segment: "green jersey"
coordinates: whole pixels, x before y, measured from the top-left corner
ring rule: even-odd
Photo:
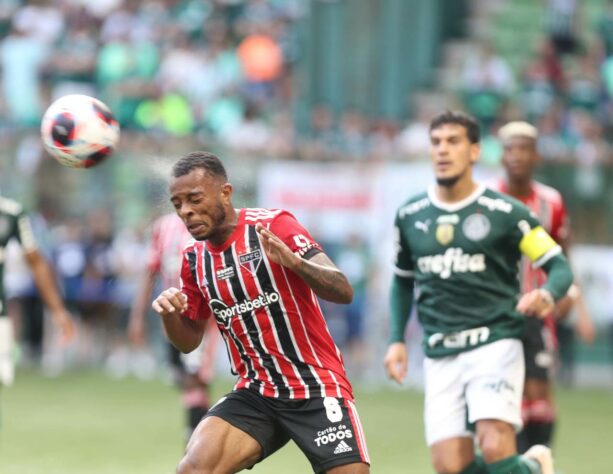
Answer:
[[[517,200],[480,185],[468,198],[453,204],[441,202],[436,196],[434,187],[410,200],[399,208],[395,221],[396,245],[395,273],[399,278],[413,278],[417,285],[417,313],[424,330],[424,347],[427,357],[441,357],[451,355],[504,338],[519,338],[525,317],[515,310],[519,295],[518,267],[522,253],[529,257],[535,266],[540,266],[562,252],[558,244],[543,230],[534,214]]]
[[[29,220],[22,207],[19,203],[6,198],[0,197],[0,316],[6,315],[6,307],[4,287],[2,283],[4,276],[4,271],[5,251],[8,243],[12,238],[16,238],[22,246],[24,253],[26,253],[36,249],[37,247]]]

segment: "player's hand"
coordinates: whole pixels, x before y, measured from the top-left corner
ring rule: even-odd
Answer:
[[[516,307],[517,311],[528,316],[534,316],[543,319],[552,314],[555,308],[555,303],[551,294],[545,289],[540,288],[531,291],[523,295],[520,299]]]
[[[272,232],[260,223],[256,223],[256,229],[261,239],[262,244],[267,255],[271,261],[284,266],[290,269],[294,269],[300,264],[301,258],[294,254],[290,248]]]
[[[157,312],[161,316],[166,316],[172,314],[182,314],[187,308],[187,296],[178,289],[173,287],[170,287],[162,292],[153,302],[152,305],[153,310]]]
[[[62,310],[57,310],[52,313],[52,318],[53,322],[57,325],[61,332],[61,336],[60,343],[63,345],[68,344],[74,338],[76,330],[75,329],[75,325],[71,315],[66,309],[60,309]]]
[[[403,383],[408,371],[408,357],[405,343],[400,342],[392,343],[388,348],[384,361],[384,363],[388,376],[399,384]]]

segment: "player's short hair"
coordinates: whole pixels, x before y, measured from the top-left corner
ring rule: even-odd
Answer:
[[[523,121],[514,121],[508,123],[500,128],[498,132],[498,135],[501,140],[507,140],[513,137],[526,137],[535,140],[538,138],[538,130],[532,125],[527,122]]]
[[[227,181],[227,174],[222,162],[217,156],[209,152],[203,151],[193,151],[180,158],[174,165],[172,169],[172,176],[176,178],[186,175],[195,169],[202,169],[211,176],[220,177]]]
[[[447,111],[437,114],[431,121],[429,130],[430,132],[446,124],[454,124],[459,125],[465,128],[467,133],[468,138],[471,143],[479,143],[480,139],[480,130],[479,125],[476,119],[467,113],[461,111],[457,111],[445,110]]]

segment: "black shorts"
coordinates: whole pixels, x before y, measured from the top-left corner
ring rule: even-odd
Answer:
[[[543,321],[535,317],[527,317],[522,338],[525,362],[525,377],[528,378],[547,381],[551,379],[552,372],[555,360],[555,352],[550,331],[543,323]]]
[[[353,401],[332,397],[307,399],[303,400],[282,400],[265,397],[253,390],[243,389],[229,393],[210,409],[206,416],[217,416],[253,437],[262,446],[262,455],[258,462],[269,456],[282,447],[291,439],[307,457],[316,473],[323,473],[334,467],[354,463],[370,463],[362,429]]]

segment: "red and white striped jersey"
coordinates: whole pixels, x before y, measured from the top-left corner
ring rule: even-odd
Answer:
[[[152,230],[147,262],[147,266],[148,270],[154,273],[159,273],[164,288],[175,287],[179,285],[182,258],[182,252],[191,237],[186,227],[180,218],[173,212],[160,217],[154,222]]]
[[[216,247],[205,241],[192,241],[185,247],[181,275],[181,289],[188,297],[188,308],[183,315],[198,321],[213,316],[226,344],[233,373],[239,377],[234,389],[248,388],[259,391],[263,396],[288,399],[300,399],[331,396],[353,399],[351,386],[346,376],[342,357],[329,332],[315,294],[305,281],[290,270],[269,260],[256,233],[255,225],[259,222],[266,226],[297,254],[307,259],[320,252],[321,247],[288,211],[252,208],[240,209],[236,229],[223,245]]]
[[[520,198],[516,197],[535,213],[544,229],[549,233],[555,241],[561,244],[568,238],[569,232],[569,221],[567,212],[561,195],[558,191],[551,187],[533,180],[531,194]],[[544,271],[538,268],[534,268],[529,260],[523,259],[522,263],[521,280],[521,289],[522,293],[526,293],[543,285],[546,280],[546,275]],[[507,185],[504,179],[499,179],[491,186],[493,189],[503,193],[508,194],[508,190]]]

